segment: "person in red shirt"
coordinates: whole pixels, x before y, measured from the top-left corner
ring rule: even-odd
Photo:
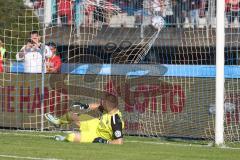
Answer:
[[[57,55],[57,51],[56,44],[53,42],[49,42],[48,45],[50,49],[52,52],[52,57],[51,57],[46,60],[47,72],[48,73],[56,73],[60,72],[61,68],[61,63],[62,65],[61,59],[59,55]]]
[[[7,49],[3,48],[3,44],[1,40],[0,41],[0,72],[1,74],[4,70],[4,66],[3,68],[4,64],[3,66],[3,61],[6,50]]]
[[[44,8],[44,0],[36,0],[32,3],[35,3],[33,5],[34,9]]]
[[[63,24],[67,24],[71,25],[72,23],[72,0],[58,0],[58,14],[61,20],[62,25]]]
[[[240,20],[240,0],[225,0],[225,8],[226,16],[228,21],[228,25],[229,27],[233,27],[234,26],[233,22],[234,23],[235,18],[237,18],[239,24]]]

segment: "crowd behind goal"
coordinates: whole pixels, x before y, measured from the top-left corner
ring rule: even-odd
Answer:
[[[141,25],[142,19],[144,17],[148,17],[153,12],[154,12],[160,15],[165,19],[167,27],[189,28],[193,28],[216,27],[216,0],[106,0],[104,1],[100,0],[96,0],[97,1],[101,1],[107,5],[109,10],[114,8],[118,8],[121,12],[119,14],[122,18],[120,19],[113,16],[110,21],[109,25],[112,27],[137,27]],[[52,0],[52,7],[53,8],[52,15],[52,23],[57,24],[65,24],[70,25],[75,24],[78,19],[76,19],[77,6],[85,4],[89,1],[95,1],[95,0]],[[225,17],[225,28],[238,28],[240,19],[239,18],[240,4],[239,6],[240,0],[225,0],[226,5],[225,12],[226,12]],[[26,0],[25,4],[35,9],[37,14],[43,19],[44,5],[44,0]],[[89,4],[85,9],[82,14],[90,19],[91,19],[96,8]],[[92,25],[88,20],[81,22],[81,25]]]

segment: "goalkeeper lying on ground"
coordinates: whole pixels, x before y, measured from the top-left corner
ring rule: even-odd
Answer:
[[[124,127],[124,123],[122,119],[122,115],[118,108],[118,101],[117,97],[111,94],[107,93],[103,96],[102,104],[83,104],[76,101],[71,107],[71,111],[66,114],[60,118],[57,118],[48,113],[45,114],[45,118],[56,126],[63,124],[75,123],[79,127],[80,133],[69,133],[66,137],[59,135],[55,136],[56,141],[57,140],[73,142],[85,142],[117,144],[123,144],[123,136],[122,131]],[[75,110],[98,110],[102,112],[100,118],[94,118],[86,114],[78,115]],[[83,115],[85,120],[81,121],[82,117]]]

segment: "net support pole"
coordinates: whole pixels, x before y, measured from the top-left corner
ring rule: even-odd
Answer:
[[[41,78],[42,76],[41,82],[42,80],[41,85],[41,100],[40,98],[41,104],[41,131],[45,130],[44,129],[44,96],[45,92],[44,94],[45,82],[45,52],[44,54],[45,50],[45,45],[44,43],[41,47],[42,59],[42,72],[41,76],[42,74]]]
[[[42,25],[43,29],[42,38],[43,45],[41,46],[42,60],[42,72],[41,76],[42,74],[41,83],[41,125],[40,130],[43,131],[44,129],[44,96],[45,80],[45,52],[44,54],[45,50],[45,46],[46,40],[45,41],[46,33],[46,28],[49,23],[49,15],[51,15],[51,12],[49,12],[49,8],[51,8],[51,0],[44,0],[44,12],[43,27]]]
[[[224,17],[225,9],[225,5],[224,1],[220,0],[217,0],[217,13],[216,18],[217,16],[216,35],[216,101],[215,99],[216,107],[215,128],[215,144],[218,146],[223,145],[224,141],[224,54],[225,38]]]

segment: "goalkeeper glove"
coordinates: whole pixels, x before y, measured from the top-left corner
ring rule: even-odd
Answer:
[[[70,107],[71,110],[74,111],[88,110],[89,109],[89,105],[87,104],[82,103],[78,102],[73,102],[71,106]]]
[[[93,143],[101,143],[108,144],[109,142],[109,141],[100,137],[96,138],[93,140]]]

